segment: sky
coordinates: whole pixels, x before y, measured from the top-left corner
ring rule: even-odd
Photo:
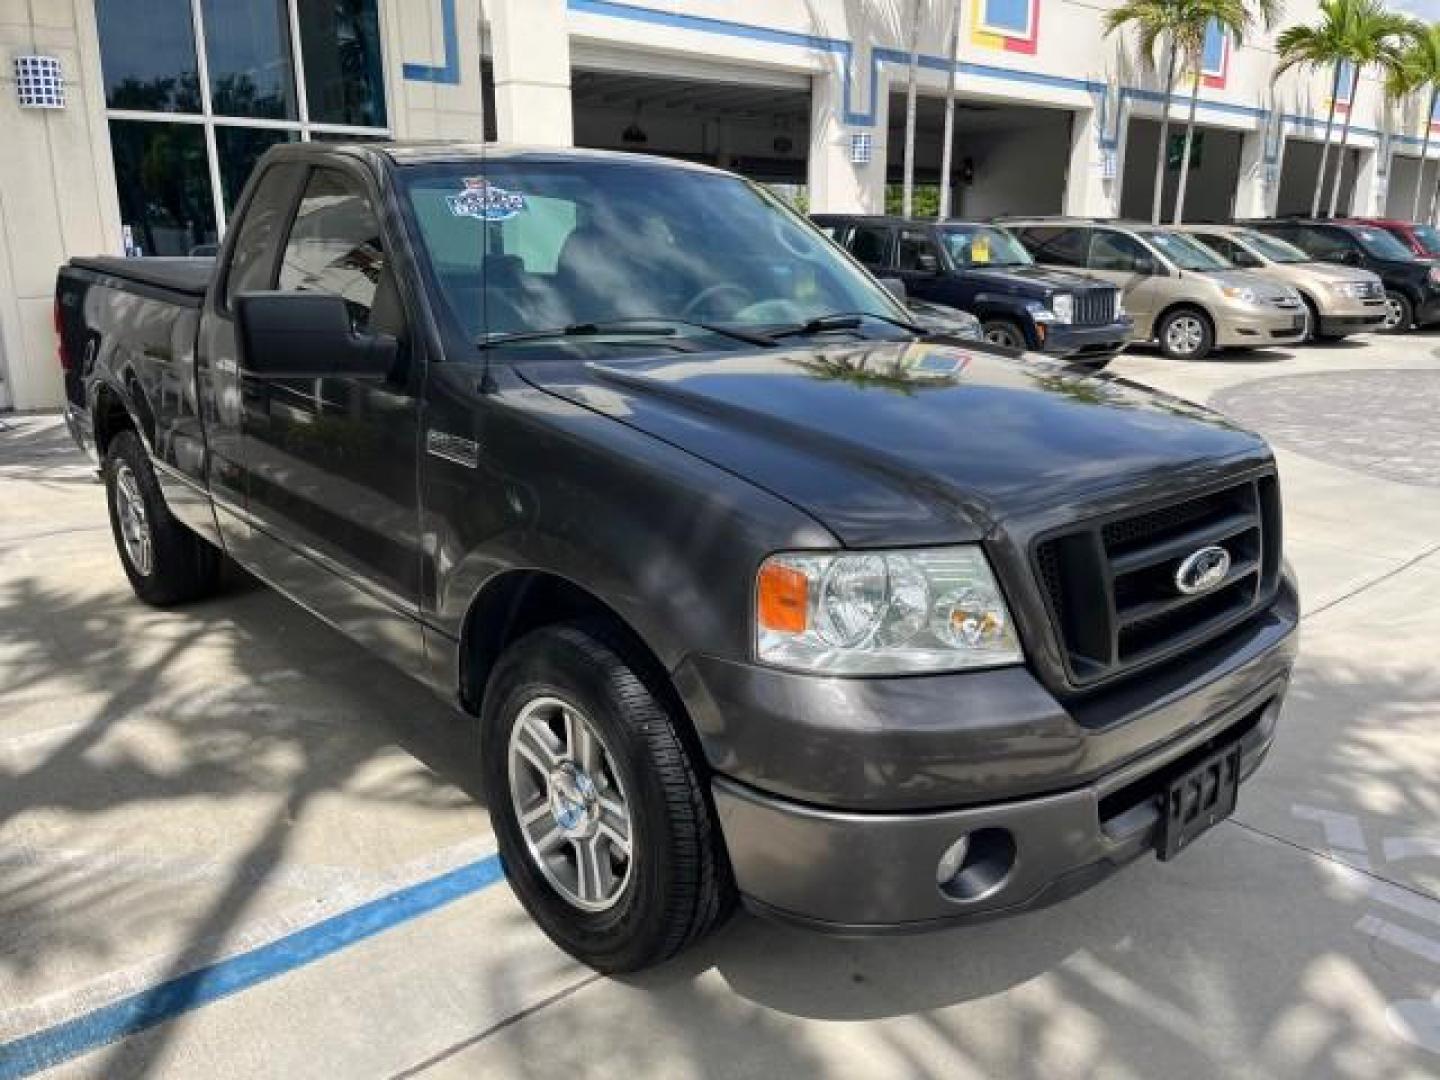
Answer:
[[[1397,9],[1429,22],[1435,22],[1440,21],[1440,0],[1390,0],[1390,5]]]

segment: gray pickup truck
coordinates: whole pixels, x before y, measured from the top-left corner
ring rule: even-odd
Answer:
[[[866,271],[761,187],[713,169],[637,156],[495,147],[305,144],[274,148],[258,164],[215,260],[77,258],[59,272],[56,306],[74,437],[101,461],[119,558],[140,599],[168,606],[212,593],[223,555],[425,682],[476,719],[486,797],[509,881],[532,916],[566,950],[603,971],[633,970],[668,958],[721,920],[739,896],[753,909],[814,927],[860,933],[921,929],[1027,909],[1063,898],[1146,852],[1168,860],[1234,808],[1238,787],[1268,752],[1295,655],[1298,596],[1283,558],[1276,466],[1264,441],[1197,407],[1065,364],[921,329]]]

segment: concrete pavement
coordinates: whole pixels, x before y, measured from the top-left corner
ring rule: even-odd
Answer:
[[[1275,753],[1242,795],[1238,813],[1174,864],[1146,860],[1067,904],[1015,920],[897,941],[836,941],[740,917],[693,953],[644,976],[602,979],[560,954],[533,928],[504,885],[484,877],[491,848],[469,727],[441,703],[267,590],[240,579],[220,598],[175,612],[154,612],[133,601],[112,551],[101,491],[53,418],[5,418],[0,429],[0,1075],[27,1075],[56,1058],[52,1076],[941,1077],[1355,1077],[1440,1075],[1440,628],[1440,435],[1422,403],[1440,375],[1439,338],[1414,335],[1369,344],[1244,354],[1183,366],[1143,353],[1118,360],[1118,374],[1221,405],[1278,440],[1290,557],[1300,571],[1306,612],[1302,660]],[[178,1017],[96,1049],[97,1017],[178,1003]],[[1379,414],[1365,389],[1378,385],[1409,405]]]

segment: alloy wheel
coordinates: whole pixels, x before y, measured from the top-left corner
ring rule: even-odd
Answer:
[[[554,697],[538,697],[524,706],[512,727],[509,742],[508,767],[512,804],[531,858],[552,887],[570,904],[584,911],[599,912],[615,906],[624,891],[633,870],[631,807],[608,749],[588,719],[575,707]]]
[[[122,539],[127,556],[135,572],[147,578],[153,570],[153,540],[143,498],[136,475],[129,465],[121,462],[115,470],[115,490],[116,508],[120,523]]]
[[[1170,321],[1165,331],[1165,342],[1168,349],[1176,354],[1189,355],[1199,351],[1204,339],[1204,328],[1198,317],[1191,315],[1180,315]]]
[[[1404,315],[1403,307],[1400,301],[1392,296],[1387,296],[1385,303],[1385,316],[1382,328],[1386,331],[1393,331],[1399,328]]]

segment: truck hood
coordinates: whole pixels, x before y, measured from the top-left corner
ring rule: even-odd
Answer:
[[[847,545],[946,543],[979,539],[1010,514],[1081,511],[1117,488],[1128,504],[1213,480],[1227,472],[1271,461],[1263,440],[1198,407],[1126,382],[1039,357],[1018,359],[977,347],[868,341],[781,350],[628,360],[555,360],[516,365],[515,372],[536,387],[660,438],[780,496],[813,516]]]

